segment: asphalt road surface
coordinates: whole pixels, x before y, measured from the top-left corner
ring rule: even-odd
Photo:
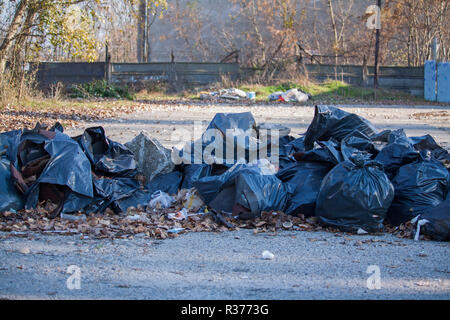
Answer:
[[[162,241],[137,238],[130,240],[104,240],[82,239],[78,236],[66,236],[31,234],[24,238],[14,237],[7,233],[0,233],[0,298],[7,299],[446,299],[450,298],[450,283],[449,242],[402,240],[388,234],[382,236],[337,234],[326,232],[280,232],[275,235],[252,233],[249,229],[234,232],[214,233],[190,233]],[[128,142],[142,130],[146,130],[169,148],[178,142],[171,139],[172,132],[181,127],[192,128],[195,120],[206,126],[216,112],[235,112],[252,111],[258,122],[282,123],[292,128],[292,135],[304,133],[313,116],[313,107],[261,107],[161,105],[149,105],[148,110],[130,115],[125,118],[87,124],[67,131],[70,135],[80,134],[85,127],[103,125],[109,137],[120,142]],[[449,149],[450,133],[448,107],[364,106],[346,106],[345,110],[356,113],[369,119],[380,129],[405,128],[407,135],[432,134],[441,145]],[[262,260],[262,253],[266,249],[275,255],[272,260]]]

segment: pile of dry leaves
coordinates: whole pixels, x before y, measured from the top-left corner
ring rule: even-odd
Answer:
[[[130,238],[137,237],[163,239],[176,237],[187,232],[222,232],[242,229],[253,229],[254,234],[262,233],[275,234],[280,230],[301,231],[318,231],[325,230],[331,232],[340,233],[337,229],[320,227],[315,217],[295,217],[279,212],[263,212],[260,218],[244,221],[222,216],[218,217],[215,213],[211,212],[192,214],[183,219],[173,219],[174,208],[164,209],[142,209],[130,208],[127,213],[117,214],[108,209],[104,214],[74,215],[64,215],[51,220],[49,212],[53,209],[51,204],[45,204],[41,203],[37,209],[0,213],[0,231],[7,232],[12,236],[28,236],[29,231],[45,234],[79,235],[83,238],[87,237],[96,239],[107,238]],[[414,234],[414,227],[408,223],[396,228],[387,226],[387,231],[401,238],[411,238]]]
[[[92,121],[114,118],[140,110],[144,110],[149,107],[141,103],[117,101],[92,101],[84,103],[67,102],[66,105],[62,105],[63,102],[52,104],[44,104],[34,107],[19,105],[7,105],[0,109],[0,132],[15,130],[18,128],[33,128],[37,122],[51,127],[55,122],[59,122],[65,127],[72,127],[81,122]]]

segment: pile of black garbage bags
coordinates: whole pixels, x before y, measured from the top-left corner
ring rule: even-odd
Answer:
[[[235,139],[234,150],[223,150],[229,161],[221,161],[215,156],[199,161],[193,157],[206,149],[213,138],[205,133],[199,141],[191,143],[191,150],[182,149],[178,155],[184,159],[190,158],[190,164],[178,164],[173,172],[157,176],[144,185],[136,178],[139,172],[133,153],[123,145],[107,138],[102,127],[89,128],[80,136],[72,138],[65,134],[61,125],[57,124],[49,129],[38,126],[32,130],[17,130],[0,134],[0,211],[34,208],[42,201],[50,200],[54,207],[51,215],[55,217],[62,213],[89,212],[102,213],[108,208],[117,213],[126,212],[128,208],[148,205],[154,193],[161,191],[173,196],[181,189],[195,188],[203,201],[211,211],[241,219],[257,218],[263,211],[281,211],[291,215],[316,216],[320,224],[338,228],[343,231],[364,233],[383,231],[385,222],[395,226],[411,220],[421,221],[421,232],[439,240],[450,240],[449,152],[438,145],[430,135],[408,138],[402,129],[379,131],[366,119],[331,106],[316,106],[313,120],[305,134],[298,138],[289,135],[289,129],[279,125],[257,124],[251,113],[217,114],[207,128],[215,129],[221,137],[225,149],[230,139]],[[280,139],[261,139],[262,128],[277,130]],[[255,161],[250,161],[251,148],[256,144],[258,150],[264,149],[264,155]],[[277,149],[278,167],[274,168],[265,158],[273,156]],[[254,136],[239,139],[240,132],[254,132]]]

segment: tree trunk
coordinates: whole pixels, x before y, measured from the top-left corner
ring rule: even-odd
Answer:
[[[138,22],[137,27],[137,61],[140,63],[145,62],[146,54],[145,56],[146,49],[145,51],[146,41],[146,24],[147,18],[146,20],[147,12],[147,1],[145,0],[140,0],[139,5],[137,21]]]
[[[378,66],[379,60],[380,38],[380,31],[381,31],[378,27],[376,30],[376,34],[375,53],[375,57],[374,76],[374,88],[376,89],[378,88],[378,84],[379,64]],[[377,4],[380,10],[380,15],[381,13],[381,0],[377,0]],[[380,17],[376,17],[380,19],[382,18]]]
[[[339,44],[338,43],[338,35],[336,23],[332,2],[331,0],[328,0],[329,13],[330,15],[331,23],[334,34],[334,42],[333,49],[335,53],[335,80],[337,80],[337,68],[336,70],[338,63],[338,52],[337,54]]]
[[[16,9],[15,14],[12,20],[10,25],[7,30],[3,41],[0,46],[0,74],[3,74],[6,68],[7,54],[13,43],[13,40],[17,33],[20,28],[22,20],[26,10],[28,0],[21,0],[18,5]]]
[[[18,56],[20,51],[22,50],[24,46],[28,36],[29,31],[30,32],[34,22],[37,12],[37,8],[34,6],[30,6],[27,10],[26,17],[24,21],[23,26],[19,35],[18,35],[16,40],[14,44],[13,55]]]

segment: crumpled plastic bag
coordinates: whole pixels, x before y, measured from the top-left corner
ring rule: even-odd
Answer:
[[[247,98],[247,93],[242,90],[235,88],[231,88],[227,89],[221,89],[218,94],[220,98],[225,99],[230,99],[234,100],[245,99]]]
[[[285,92],[281,91],[278,91],[271,94],[268,96],[269,101],[278,101],[293,102],[297,102],[302,103],[306,102],[310,99],[310,95],[302,91],[295,88],[294,88]]]
[[[215,91],[206,93],[202,93],[200,96],[200,99],[205,100],[211,99],[213,98],[217,98],[233,100],[247,99],[247,93],[242,90],[235,88],[230,88],[228,89],[220,89],[219,91]]]
[[[169,208],[175,200],[175,199],[166,193],[161,191],[156,191],[151,195],[151,199],[148,205],[152,208],[158,208],[156,209],[165,208]]]

